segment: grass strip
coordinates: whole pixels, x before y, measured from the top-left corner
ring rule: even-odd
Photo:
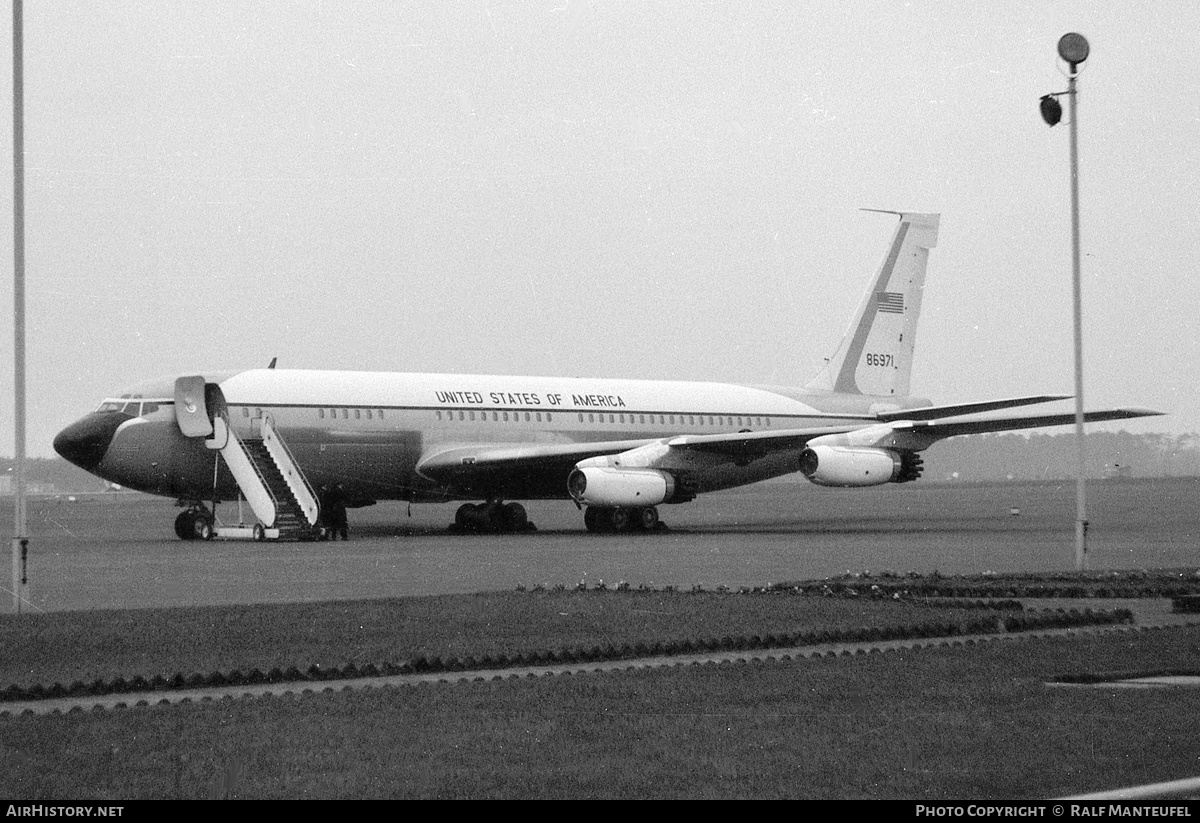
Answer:
[[[152,707],[136,710],[3,719],[0,795],[38,800],[168,798],[900,798],[929,800],[1041,798],[1190,776],[1200,755],[1200,733],[1195,690],[1050,687],[1045,684],[1065,672],[1197,665],[1200,628],[1177,628],[1126,635],[1095,635],[762,663],[701,665],[565,676],[495,680]]]
[[[759,634],[740,634],[651,641],[640,640],[554,649],[538,645],[544,637],[536,632],[526,635],[515,652],[447,657],[418,655],[409,659],[323,667],[315,663],[303,670],[294,665],[287,668],[218,670],[206,674],[178,671],[172,675],[98,677],[88,682],[77,678],[72,684],[36,682],[29,685],[11,684],[0,690],[0,705],[5,701],[103,695],[213,687],[364,678],[386,675],[498,669],[520,666],[603,661],[712,652],[782,648],[835,643],[860,643],[917,638],[1020,631],[1131,621],[1129,611],[1012,613],[1011,604],[1003,603],[1003,619],[990,610],[980,613],[981,603],[967,603],[962,615],[937,614],[943,619],[922,622],[842,626],[821,629]],[[872,611],[894,612],[892,603],[868,600],[869,608],[856,610],[860,619]],[[643,602],[636,595],[632,601],[617,598],[619,605]],[[572,602],[551,596],[552,603]],[[695,593],[684,596],[695,603]]]

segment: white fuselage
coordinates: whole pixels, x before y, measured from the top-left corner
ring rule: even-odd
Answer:
[[[765,432],[853,421],[871,413],[882,398],[826,395],[705,382],[261,369],[212,376],[222,393],[231,429],[241,437],[253,436],[264,415],[269,415],[314,486],[337,482],[355,499],[454,500],[502,494],[513,499],[566,498],[568,465],[518,484],[508,478],[495,489],[463,486],[421,475],[421,458],[441,449],[472,444],[569,444],[617,441],[634,444],[687,435],[712,435],[742,431]],[[130,390],[125,397],[157,405],[157,411],[126,421],[119,429],[95,472],[124,486],[183,497],[230,499],[237,492],[215,462],[216,455],[178,435],[171,381],[156,381]],[[796,470],[796,454],[777,452],[744,465],[713,465],[711,472],[698,471],[699,492],[740,485]]]

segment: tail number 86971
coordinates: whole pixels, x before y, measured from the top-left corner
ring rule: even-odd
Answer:
[[[891,354],[866,353],[866,365],[880,367],[890,367],[894,366],[894,356]]]

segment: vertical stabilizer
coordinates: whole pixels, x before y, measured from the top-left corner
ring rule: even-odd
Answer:
[[[939,224],[939,214],[885,212],[898,215],[900,220],[887,253],[835,354],[806,388],[811,390],[900,398],[908,395],[913,353],[929,250],[936,246]]]

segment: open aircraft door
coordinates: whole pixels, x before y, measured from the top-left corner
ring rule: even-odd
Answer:
[[[228,444],[229,434],[226,403],[219,385],[206,382],[202,375],[178,377],[175,383],[175,402],[176,418],[181,431],[188,438],[206,437],[205,445],[211,450],[221,450]]]
[[[180,377],[176,379],[174,392],[176,417],[181,431],[186,437],[209,437],[214,433],[213,418],[206,402],[206,382],[204,377],[200,375]]]

